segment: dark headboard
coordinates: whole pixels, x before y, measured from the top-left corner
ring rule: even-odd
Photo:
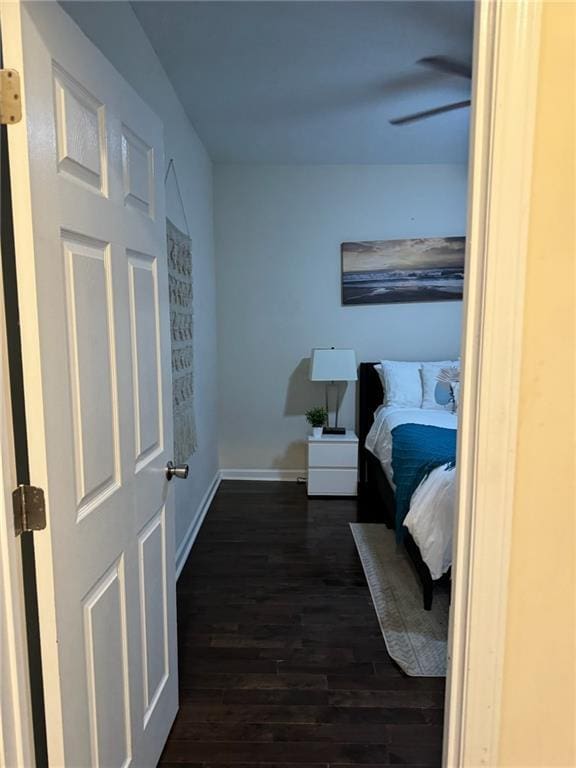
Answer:
[[[358,390],[359,402],[359,473],[360,481],[364,483],[365,477],[365,472],[366,456],[364,447],[365,439],[373,423],[373,415],[376,410],[383,402],[383,391],[380,378],[374,367],[377,363],[371,362],[360,363],[359,370],[359,386]]]

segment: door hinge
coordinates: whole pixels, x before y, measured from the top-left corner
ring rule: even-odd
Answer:
[[[20,79],[18,71],[11,69],[0,69],[0,124],[13,124],[19,122],[22,117]]]
[[[12,496],[13,500],[14,523],[15,535],[18,536],[27,531],[41,530],[46,527],[45,500],[43,489],[29,485],[19,485],[13,492]]]

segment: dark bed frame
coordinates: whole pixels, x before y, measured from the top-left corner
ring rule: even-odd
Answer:
[[[360,495],[364,509],[369,511],[371,519],[383,521],[388,528],[395,529],[395,499],[394,492],[378,459],[364,447],[366,437],[373,423],[373,414],[383,401],[383,391],[381,381],[374,367],[375,363],[367,362],[360,364],[358,393],[359,401],[359,471]],[[405,547],[413,563],[423,589],[423,599],[425,611],[431,609],[435,584],[450,578],[446,575],[439,580],[433,580],[428,567],[423,560],[418,547],[407,531],[404,540]]]

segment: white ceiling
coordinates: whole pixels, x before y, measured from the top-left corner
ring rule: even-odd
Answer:
[[[160,2],[153,0],[131,4],[153,45],[190,118],[213,160],[220,163],[318,164],[331,163],[450,163],[467,161],[468,108],[402,127],[389,125],[388,119],[468,98],[469,82],[462,78],[431,72],[414,63],[422,57],[442,54],[471,62],[474,3],[397,0],[393,2],[242,2]]]
[[[402,127],[390,126],[389,118],[468,98],[469,81],[428,71],[414,64],[420,57],[443,54],[465,61],[471,61],[473,17],[473,3],[397,0],[393,2],[132,2],[133,8],[159,56],[189,116],[215,163],[279,163],[283,164],[350,163],[447,163],[467,161],[468,108]]]

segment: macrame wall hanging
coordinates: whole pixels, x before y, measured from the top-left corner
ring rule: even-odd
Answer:
[[[171,211],[167,209],[166,223],[169,284],[172,357],[173,407],[174,435],[174,463],[184,463],[197,448],[197,440],[194,404],[193,305],[192,244],[185,211],[173,159],[170,159],[165,176],[165,186],[172,173],[186,232],[179,229],[170,217]]]

